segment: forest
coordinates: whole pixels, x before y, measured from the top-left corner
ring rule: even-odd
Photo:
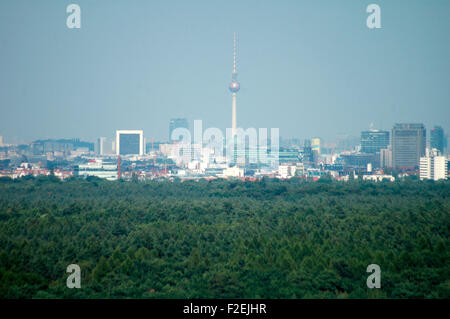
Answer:
[[[449,230],[450,226],[450,181],[439,182],[410,180],[387,182],[350,181],[342,182],[322,178],[318,181],[263,179],[259,181],[222,180],[174,181],[163,180],[145,181],[109,181],[92,178],[61,181],[52,176],[18,179],[0,178],[0,298],[303,298],[450,298]],[[75,263],[81,267],[81,288],[68,289],[66,267]],[[369,289],[366,283],[370,263],[381,267],[381,289]]]

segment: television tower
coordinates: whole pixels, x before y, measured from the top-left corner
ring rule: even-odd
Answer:
[[[233,62],[233,66],[232,79],[229,88],[232,93],[232,136],[233,138],[236,134],[237,127],[236,110],[236,94],[239,90],[240,89],[240,85],[238,81],[237,80],[237,64],[236,60],[237,56],[236,50],[237,52],[237,40],[236,31],[234,34]]]

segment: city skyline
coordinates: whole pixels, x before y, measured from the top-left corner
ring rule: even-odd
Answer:
[[[327,2],[322,7],[310,1],[277,5],[273,2],[239,4],[239,8],[230,19],[230,4],[212,4],[199,1],[189,5],[177,1],[166,4],[146,4],[138,8],[119,3],[78,1],[82,11],[83,24],[80,30],[69,30],[65,24],[65,4],[32,4],[19,1],[1,4],[2,12],[8,12],[0,21],[0,39],[5,44],[0,65],[4,72],[0,75],[2,115],[0,122],[0,132],[6,143],[26,142],[46,138],[79,138],[93,142],[100,136],[113,136],[116,128],[143,129],[146,137],[163,140],[167,133],[167,121],[171,118],[183,117],[203,120],[207,127],[229,128],[229,94],[224,86],[229,75],[230,38],[236,31],[242,40],[240,47],[240,77],[246,81],[240,92],[239,127],[280,127],[280,136],[306,138],[317,136],[329,141],[341,134],[357,136],[373,123],[377,129],[390,130],[395,123],[423,123],[428,129],[437,125],[449,132],[449,93],[446,86],[450,79],[450,45],[444,40],[450,24],[444,13],[449,3],[436,1],[428,5],[416,2],[382,3],[383,29],[370,30],[365,25],[367,3]],[[381,56],[379,47],[385,48]]]
[[[150,317],[161,311],[168,317],[215,318],[286,318],[305,310],[331,309],[330,304],[359,304],[384,313],[383,304],[435,299],[440,304],[450,297],[449,257],[450,253],[450,58],[450,0],[298,0],[194,1],[95,0],[3,0],[0,5],[0,297],[15,310],[37,306],[41,299],[48,307],[67,299],[72,310],[84,311],[75,300],[113,300],[112,309],[127,311],[125,301],[145,300]]]

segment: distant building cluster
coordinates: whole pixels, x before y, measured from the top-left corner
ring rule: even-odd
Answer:
[[[188,149],[180,139],[172,139],[172,132],[179,127],[189,130],[188,119],[176,118],[169,121],[169,139],[162,141],[151,139],[145,139],[143,130],[117,130],[114,138],[99,137],[95,143],[81,141],[77,139],[37,140],[27,144],[20,145],[6,144],[0,136],[0,177],[5,176],[16,178],[28,176],[55,176],[61,179],[76,177],[83,178],[96,177],[109,180],[126,179],[137,179],[141,180],[158,178],[197,179],[232,178],[255,180],[265,177],[284,179],[297,178],[316,180],[324,176],[345,181],[357,178],[374,181],[394,181],[397,177],[414,176],[423,180],[440,180],[448,178],[449,166],[445,134],[441,126],[432,127],[428,142],[425,126],[417,123],[395,124],[390,132],[373,129],[362,131],[359,141],[349,136],[341,137],[332,142],[326,142],[320,138],[303,139],[293,138],[280,140],[277,166],[260,161],[262,157],[270,155],[270,148],[252,147],[246,146],[237,149],[231,161],[226,156],[225,141],[221,153],[205,144],[192,143]],[[257,161],[250,161],[251,157]]]
[[[194,134],[189,129],[188,119],[184,118],[173,118],[169,120],[168,140],[145,139],[143,130],[116,130],[114,138],[99,137],[95,143],[81,141],[77,139],[39,140],[23,145],[6,144],[0,135],[0,177],[5,176],[16,178],[27,176],[52,175],[62,179],[74,177],[88,178],[95,177],[111,180],[122,179],[149,179],[162,178],[195,179],[234,178],[254,180],[266,177],[285,179],[296,178],[316,180],[325,176],[345,181],[352,179],[379,181],[390,181],[407,176],[414,176],[421,179],[439,180],[448,178],[447,140],[442,127],[434,125],[428,142],[425,127],[422,123],[396,123],[390,132],[371,128],[361,132],[360,138],[342,135],[332,142],[316,137],[304,139],[295,138],[278,140],[278,135],[251,143],[246,142],[257,138],[237,127],[237,104],[240,87],[237,69],[237,33],[233,40],[233,68],[229,90],[231,94],[231,142],[227,138],[214,136],[214,143],[205,143],[203,137],[198,140],[194,122]]]

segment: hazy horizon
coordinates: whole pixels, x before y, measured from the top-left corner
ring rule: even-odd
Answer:
[[[450,44],[448,40],[450,5],[449,1],[289,1],[190,1],[84,1],[9,1],[0,3],[0,68],[1,104],[0,132],[6,143],[24,142],[48,138],[76,138],[92,141],[101,136],[113,137],[116,129],[143,129],[146,139],[167,140],[169,118],[187,117],[191,125],[195,119],[203,119],[203,128],[216,127],[223,129],[231,126],[231,95],[228,90],[232,69],[233,32],[238,32],[238,79],[242,85],[237,97],[237,120],[240,127],[279,127],[281,137],[309,138],[317,136],[331,141],[341,134],[358,136],[373,123],[373,128],[391,130],[394,123],[413,122],[425,124],[428,137],[431,127],[440,125],[449,133],[450,103]],[[366,25],[366,6],[375,2],[381,6],[382,29],[368,29]],[[68,29],[66,8],[71,2],[81,6],[81,29]]]

